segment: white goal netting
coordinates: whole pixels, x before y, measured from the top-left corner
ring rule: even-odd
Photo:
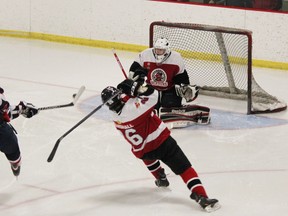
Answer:
[[[253,77],[252,68],[252,32],[246,30],[214,26],[185,23],[153,22],[150,26],[150,47],[152,47],[155,40],[160,37],[164,37],[168,38],[172,49],[181,53],[184,59],[187,71],[191,82],[196,84],[201,88],[200,93],[206,95],[226,98],[243,100],[247,101],[247,113],[277,112],[287,108],[286,103],[271,95],[262,89]]]

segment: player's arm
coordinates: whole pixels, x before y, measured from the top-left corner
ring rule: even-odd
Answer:
[[[3,121],[9,122],[10,120],[9,113],[8,115],[10,106],[9,102],[8,102],[3,94],[4,92],[4,91],[0,86],[0,122]]]
[[[20,114],[26,118],[30,118],[37,114],[38,114],[39,111],[37,107],[35,107],[32,103],[28,103],[24,101],[19,101],[21,102],[17,105],[13,107],[11,107],[11,119],[17,118]]]
[[[140,82],[131,80],[132,79],[126,79],[119,84],[118,83],[117,89],[119,89],[125,94],[134,97],[143,96],[147,96],[151,95],[154,91],[154,88],[150,86],[146,85],[144,85]]]
[[[129,70],[129,79],[134,79],[132,80],[144,83],[145,79],[146,76],[147,78],[148,71],[147,69],[141,66],[138,62],[134,61],[131,66]]]
[[[129,71],[132,72],[134,72],[138,69],[143,67],[136,61],[134,61],[130,67]]]
[[[184,73],[179,73],[175,76],[173,80],[174,80],[174,84],[180,85],[183,84],[188,84],[186,85],[190,84],[189,77],[187,72],[185,68],[183,72]]]
[[[4,116],[5,114],[5,119],[7,122],[18,117],[19,117],[20,114],[27,118],[30,118],[38,113],[38,108],[36,108],[33,104],[22,101],[17,105],[16,106],[12,105],[9,104],[4,95],[4,89],[0,87],[0,114]]]

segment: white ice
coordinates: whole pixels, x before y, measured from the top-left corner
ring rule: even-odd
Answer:
[[[20,117],[12,122],[17,131],[23,159],[21,173],[17,181],[13,176],[4,154],[0,153],[0,216],[87,216],[104,215],[147,216],[204,215],[209,213],[201,211],[198,205],[189,198],[190,193],[181,179],[164,166],[169,175],[170,187],[166,189],[160,189],[155,187],[153,178],[142,162],[133,156],[129,146],[114,128],[113,124],[109,121],[109,114],[106,108],[102,108],[62,140],[53,161],[49,164],[46,160],[56,141],[61,136],[100,104],[99,94],[104,87],[118,84],[124,77],[119,66],[110,50],[33,40],[0,37],[0,86],[5,89],[6,97],[12,104],[24,100],[40,107],[69,103],[72,99],[72,95],[77,92],[81,85],[85,85],[86,89],[75,107],[42,111],[30,120]],[[172,134],[197,171],[210,197],[219,199],[222,208],[210,215],[219,216],[286,216],[288,211],[288,162],[287,158],[288,148],[287,138],[288,116],[286,110],[280,113],[252,116],[245,115],[246,107],[240,102],[221,100],[200,96],[197,103],[212,107],[212,120],[211,125],[172,130]],[[288,71],[254,68],[255,77],[257,81],[267,92],[288,102],[287,86]],[[116,50],[122,64],[127,72],[137,53]]]

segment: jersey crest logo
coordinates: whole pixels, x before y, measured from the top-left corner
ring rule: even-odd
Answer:
[[[167,75],[164,70],[158,68],[154,70],[151,73],[151,80],[150,82],[153,86],[166,87],[168,86],[167,77]]]

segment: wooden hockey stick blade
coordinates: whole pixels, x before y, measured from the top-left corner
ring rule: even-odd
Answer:
[[[85,90],[86,89],[85,86],[81,86],[79,90],[74,98],[73,102],[74,106],[82,94]]]

